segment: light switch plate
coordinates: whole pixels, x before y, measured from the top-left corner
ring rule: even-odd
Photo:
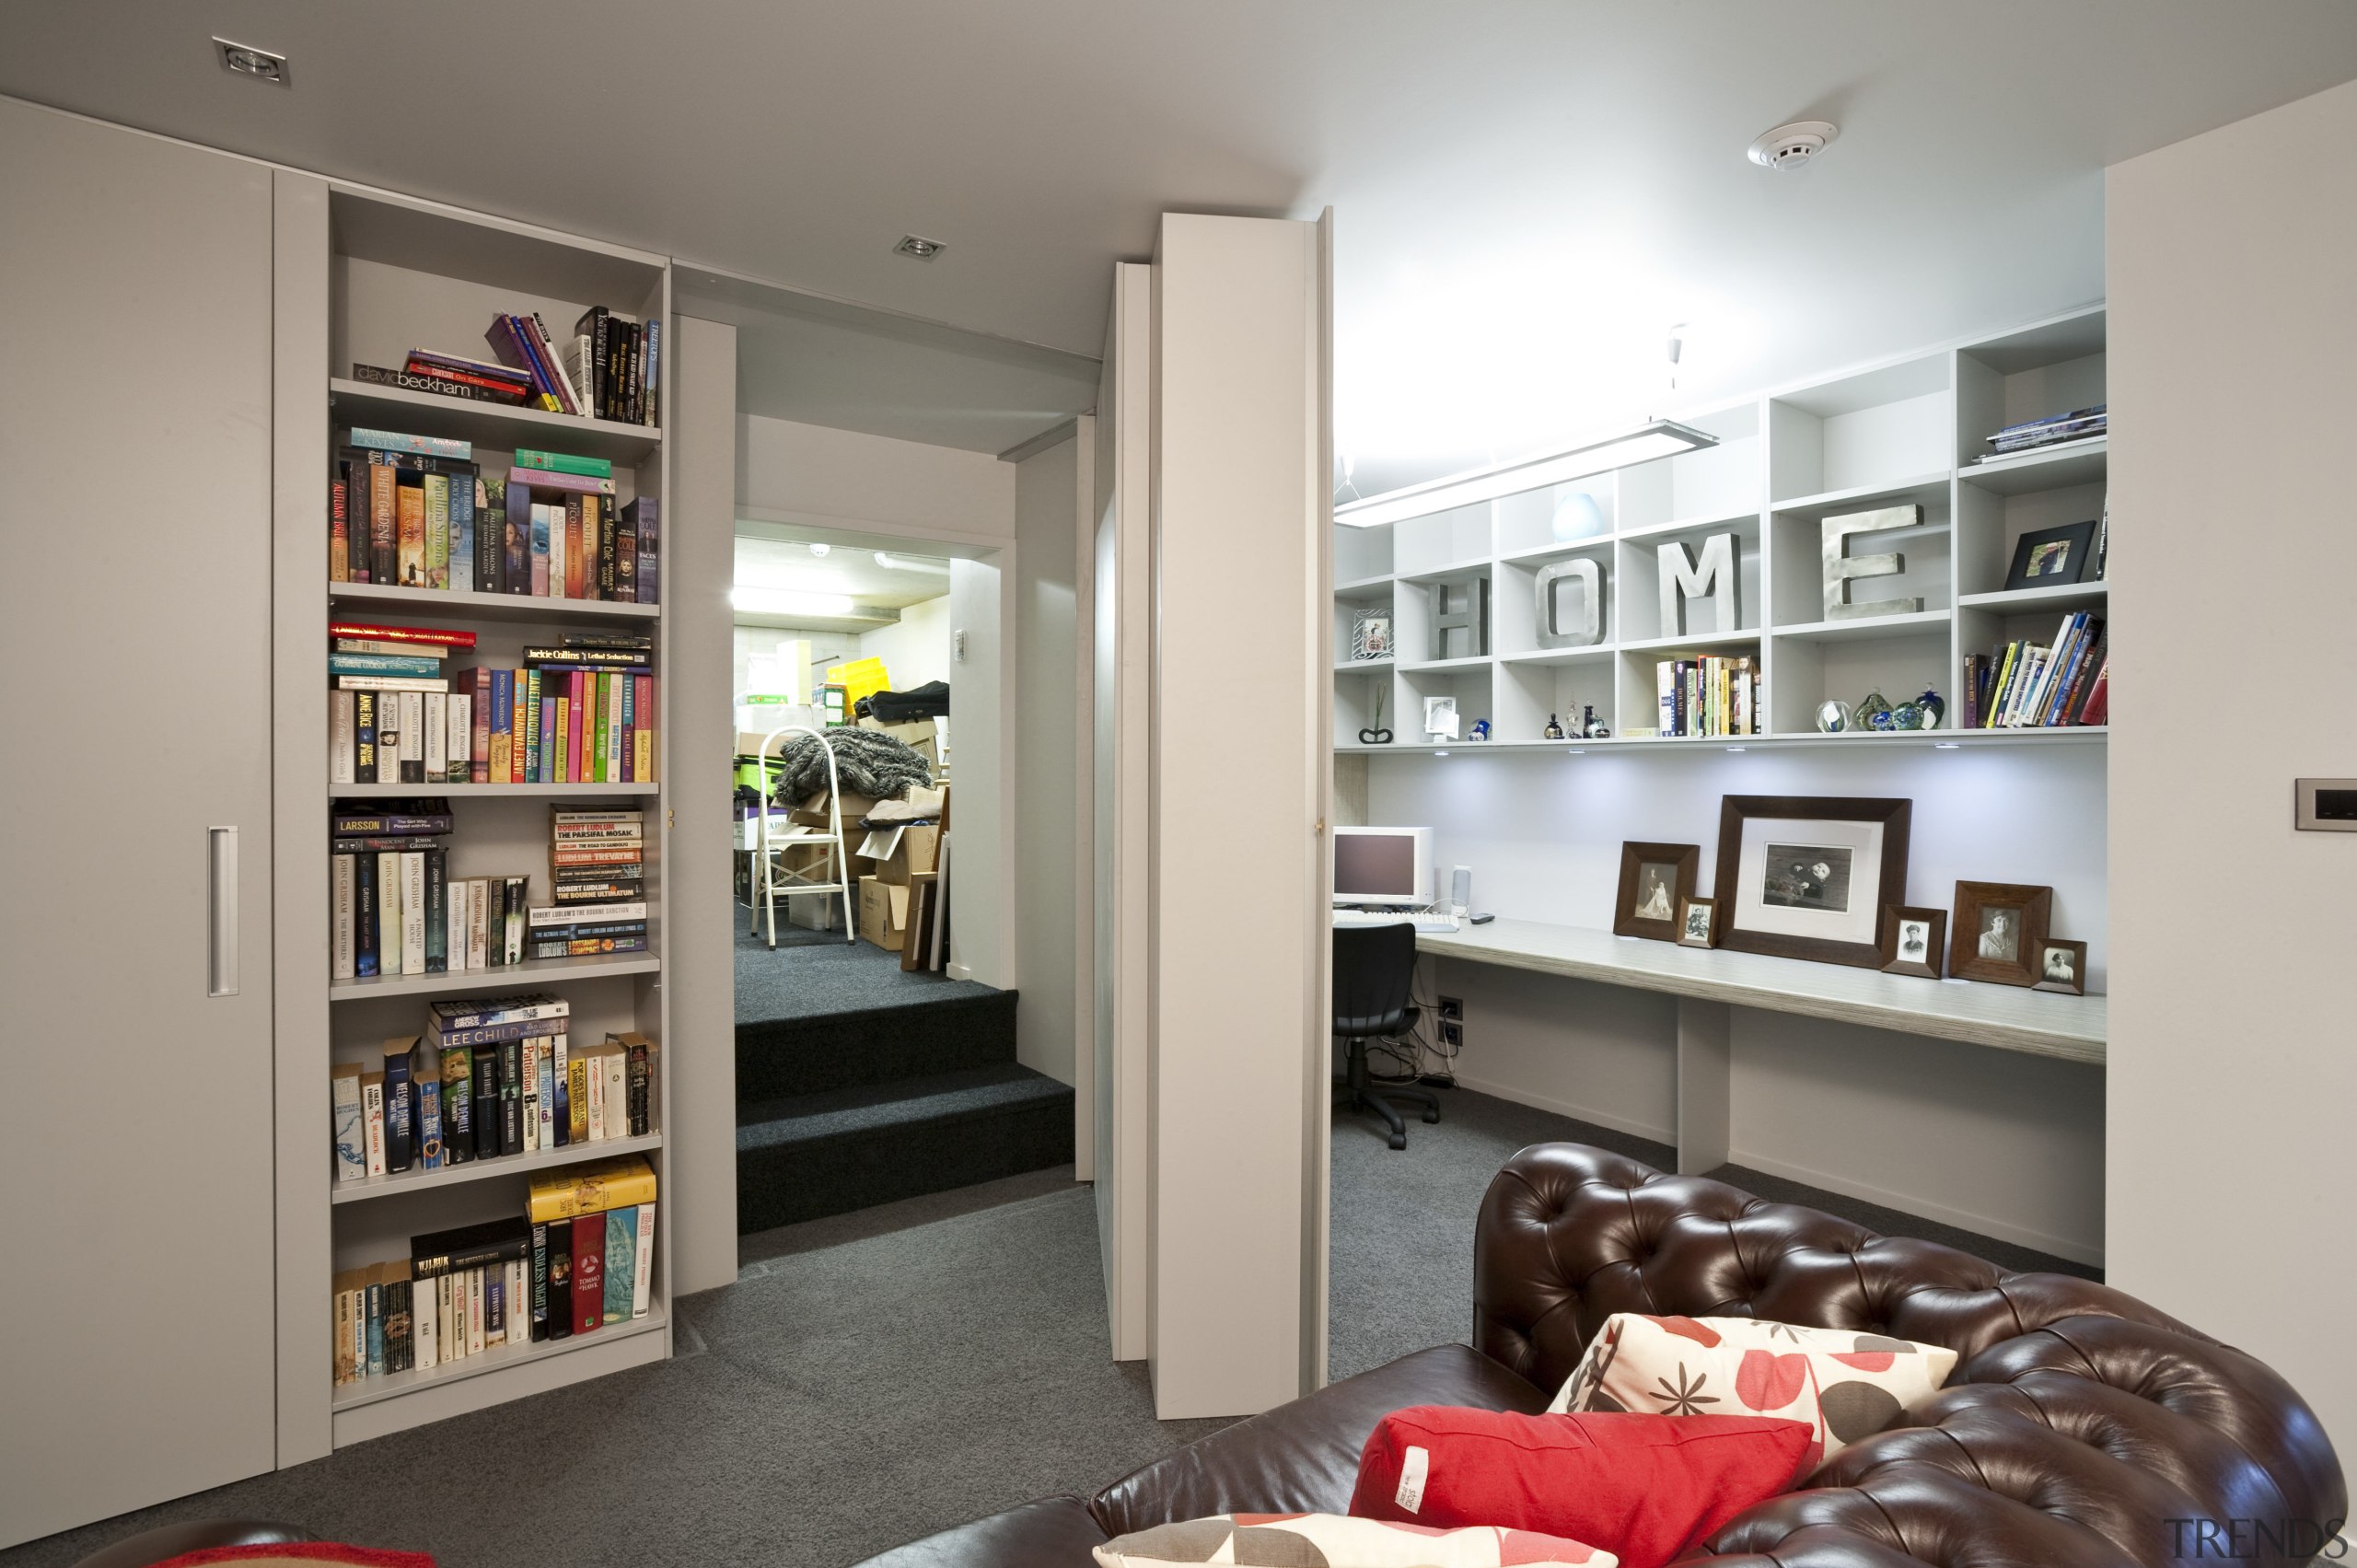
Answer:
[[[2357,778],[2303,778],[2295,780],[2295,826],[2296,830],[2344,832],[2357,832]]]

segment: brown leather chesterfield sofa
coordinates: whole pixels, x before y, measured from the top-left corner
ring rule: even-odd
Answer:
[[[1152,1524],[1226,1512],[1346,1511],[1363,1443],[1382,1413],[1425,1402],[1540,1412],[1605,1318],[1613,1312],[1756,1317],[1887,1334],[1956,1348],[1960,1358],[1946,1388],[1905,1412],[1898,1424],[1839,1452],[1805,1487],[1738,1515],[1685,1562],[1727,1568],[2118,1568],[2129,1564],[2303,1562],[2339,1529],[2347,1501],[2340,1466],[2314,1413],[2264,1365],[2111,1288],[2069,1276],[2010,1272],[1947,1247],[1876,1235],[1816,1210],[1768,1202],[1718,1181],[1666,1175],[1594,1146],[1561,1144],[1525,1148],[1492,1181],[1477,1221],[1474,1343],[1423,1350],[1238,1424],[1135,1471],[1090,1497],[1051,1496],[889,1551],[867,1568],[1082,1568],[1096,1544]]]

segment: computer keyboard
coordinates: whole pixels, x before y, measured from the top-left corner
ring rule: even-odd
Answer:
[[[1337,909],[1332,912],[1332,923],[1337,926],[1367,926],[1406,923],[1411,923],[1419,934],[1455,933],[1461,929],[1458,919],[1450,913]]]

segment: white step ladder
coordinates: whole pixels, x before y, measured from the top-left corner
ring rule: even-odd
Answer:
[[[840,894],[843,903],[845,941],[857,941],[847,850],[843,838],[835,755],[824,732],[804,725],[785,725],[765,737],[756,764],[761,799],[754,844],[752,934],[762,935],[765,922],[767,947],[776,948],[776,900],[783,896]],[[823,830],[793,824],[780,828],[772,823],[778,813],[771,802],[771,749],[780,738],[794,732],[816,738],[826,756],[829,783],[830,827]],[[825,880],[815,880],[783,865],[783,856],[790,851],[817,844],[828,846]]]

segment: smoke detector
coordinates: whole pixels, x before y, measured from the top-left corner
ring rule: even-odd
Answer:
[[[1789,169],[1806,164],[1839,136],[1839,127],[1827,122],[1806,121],[1783,124],[1760,135],[1747,147],[1747,156],[1752,162],[1774,169]]]

